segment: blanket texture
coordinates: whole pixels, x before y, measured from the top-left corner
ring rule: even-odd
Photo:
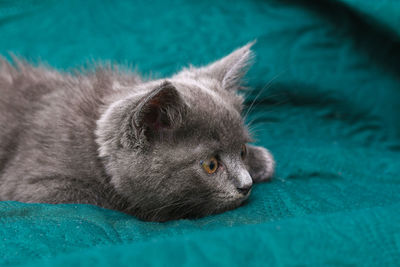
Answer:
[[[125,214],[88,205],[58,205],[0,202],[0,265],[53,266],[163,265],[292,266],[352,265],[367,266],[394,266],[400,263],[400,2],[395,0],[313,0],[165,1],[51,0],[0,0],[0,54],[6,56],[11,52],[35,62],[43,61],[58,69],[69,70],[95,60],[106,60],[136,66],[142,74],[165,78],[187,64],[202,65],[223,56],[245,43],[257,39],[255,63],[247,76],[248,84],[255,89],[247,94],[247,106],[251,108],[248,119],[251,123],[258,144],[269,148],[275,156],[277,163],[276,177],[272,182],[256,185],[247,205],[225,213],[196,220],[183,220],[160,223],[143,222]]]

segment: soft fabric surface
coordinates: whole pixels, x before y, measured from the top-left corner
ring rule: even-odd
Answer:
[[[270,148],[277,159],[276,178],[270,183],[256,185],[248,204],[236,210],[197,220],[184,220],[161,223],[142,222],[125,214],[88,205],[55,205],[0,202],[0,265],[69,266],[148,265],[203,265],[208,264],[269,266],[274,265],[329,265],[396,266],[400,261],[400,2],[396,0],[335,0],[165,1],[66,1],[0,0],[0,54],[11,52],[34,61],[44,61],[57,68],[68,70],[94,60],[108,60],[137,67],[141,73],[158,77],[169,75],[190,63],[198,65],[207,63],[256,38],[256,62],[247,76],[248,84],[256,89],[248,96],[248,107],[258,97],[248,114],[258,143]]]

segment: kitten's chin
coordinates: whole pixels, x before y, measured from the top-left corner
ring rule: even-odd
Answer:
[[[211,215],[215,214],[219,214],[227,211],[235,209],[247,203],[248,197],[250,194],[249,192],[247,195],[242,197],[231,200],[225,199],[223,203],[220,198],[218,201],[212,201],[203,205],[196,205],[180,206],[179,208],[161,209],[153,209],[151,212],[144,210],[137,209],[134,211],[127,212],[133,214],[140,219],[146,221],[152,221],[163,222],[172,220],[187,219],[197,219]],[[154,210],[157,212],[152,212]]]
[[[221,206],[212,213],[212,214],[216,214],[223,213],[223,212],[235,209],[241,206],[246,204],[250,195],[250,191],[246,196],[230,201]]]
[[[225,212],[231,210],[233,210],[247,204],[249,196],[250,196],[250,191],[247,195],[237,198],[229,199],[225,199],[222,203],[220,199],[219,201],[215,203],[211,203],[207,206],[210,208],[204,210],[205,212],[206,213],[193,214],[192,218],[189,216],[184,218],[191,219],[196,219],[211,215],[224,213]]]

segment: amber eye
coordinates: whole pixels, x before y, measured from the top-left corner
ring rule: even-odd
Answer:
[[[203,168],[208,174],[212,174],[215,173],[218,168],[218,160],[214,157],[212,157],[206,161],[202,162],[201,164]]]
[[[243,144],[241,148],[241,156],[242,160],[244,160],[247,154],[247,149],[245,144]]]

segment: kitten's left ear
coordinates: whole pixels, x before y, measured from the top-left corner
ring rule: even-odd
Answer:
[[[246,73],[251,63],[253,57],[253,53],[250,48],[254,45],[255,41],[254,41],[234,51],[227,56],[207,66],[197,69],[200,73],[211,77],[218,80],[221,84],[223,88],[230,91],[234,90],[238,90],[242,89],[241,85],[241,81],[243,77]]]
[[[165,81],[141,100],[132,116],[132,127],[138,140],[143,136],[148,140],[162,136],[166,131],[174,128],[180,125],[184,115],[186,106],[178,91],[176,89],[170,82]]]
[[[136,99],[136,97],[127,98],[114,102],[101,116],[97,123],[96,133],[97,137],[96,141],[99,146],[99,152],[101,157],[109,156],[117,149],[121,147],[130,148],[136,148],[143,147],[148,144],[157,139],[171,136],[173,130],[179,127],[182,123],[187,111],[187,106],[180,94],[171,82],[165,81],[157,85],[149,92],[140,99]]]

